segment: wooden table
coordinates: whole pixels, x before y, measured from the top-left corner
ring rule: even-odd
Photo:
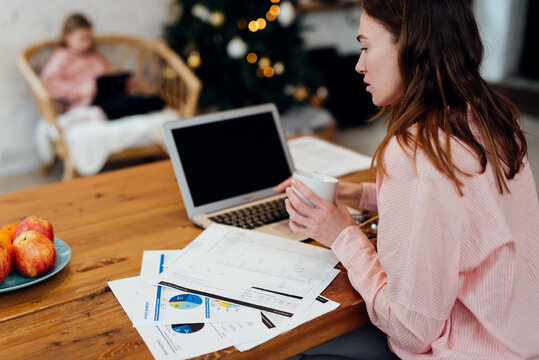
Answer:
[[[143,250],[181,249],[203,231],[188,220],[170,161],[159,162],[17,192],[0,195],[0,224],[18,223],[27,215],[37,215],[48,219],[54,224],[55,236],[65,241],[71,247],[72,257],[69,264],[58,274],[36,285],[10,292],[0,294],[0,359],[42,359],[153,358],[149,351],[107,285],[107,281],[139,275]],[[341,304],[339,308],[247,352],[240,353],[233,347],[201,357],[208,359],[283,359],[367,324],[368,320],[363,300],[349,283],[343,270],[322,294]],[[344,177],[345,180],[362,181],[374,179],[374,170],[369,170]]]

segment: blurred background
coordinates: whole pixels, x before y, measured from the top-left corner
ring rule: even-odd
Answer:
[[[368,155],[373,154],[385,131],[382,121],[367,122],[374,110],[369,95],[364,91],[362,77],[353,71],[360,52],[356,37],[361,11],[356,0],[257,0],[48,0],[1,0],[0,5],[0,42],[2,49],[0,60],[0,178],[0,194],[62,180],[64,163],[57,162],[46,172],[39,171],[42,164],[35,140],[36,127],[43,117],[29,88],[16,64],[17,58],[24,49],[46,40],[58,39],[63,21],[69,15],[76,12],[84,13],[92,22],[95,34],[130,35],[168,44],[202,82],[202,91],[198,100],[199,112],[206,112],[268,102],[277,103],[289,136],[298,133],[324,133],[326,138]],[[539,2],[532,0],[471,0],[485,44],[486,57],[481,71],[485,79],[516,103],[521,111],[529,143],[529,158],[537,183],[539,176],[539,28],[536,20],[539,15]],[[147,158],[104,166],[103,171],[154,160]]]

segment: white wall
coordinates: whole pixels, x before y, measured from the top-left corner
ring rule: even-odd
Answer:
[[[57,38],[65,17],[74,12],[83,12],[92,20],[95,33],[113,33],[137,35],[157,39],[161,37],[164,24],[170,21],[169,14],[170,0],[0,0],[0,163],[0,176],[29,171],[38,167],[39,163],[34,143],[34,129],[39,117],[35,103],[29,90],[18,70],[15,63],[17,55],[26,47],[46,39]]]
[[[306,46],[310,48],[335,46],[340,55],[359,54],[360,46],[356,39],[359,26],[359,21],[361,14],[361,9],[357,7],[349,9],[326,11],[317,11],[309,12],[305,15],[304,23],[309,30],[305,32],[304,37]]]
[[[527,0],[474,0],[473,7],[484,44],[485,48],[485,59],[482,65],[482,76],[488,81],[496,83],[501,81],[509,75],[515,74],[517,69],[523,44],[523,34],[525,23]]]

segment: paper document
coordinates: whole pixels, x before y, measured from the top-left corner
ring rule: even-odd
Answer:
[[[187,247],[160,278],[156,279],[156,283],[183,291],[190,291],[195,294],[202,295],[288,317],[303,313],[328,284],[324,282],[338,261],[331,250],[316,246],[297,242],[266,234],[219,224],[212,224]]]
[[[187,359],[226,348],[246,339],[254,340],[268,335],[268,327],[261,321],[255,322],[233,323],[178,323],[166,325],[137,327],[137,330],[154,357],[158,359]],[[134,320],[135,303],[132,301],[136,294],[139,281],[139,277],[133,277],[109,282],[107,283],[131,321]]]
[[[304,136],[288,141],[288,144],[293,162],[296,168],[302,170],[312,172],[317,172],[335,177],[370,168],[372,158],[333,144],[320,139],[308,136]]]
[[[287,321],[283,321],[283,318],[270,314],[265,314],[272,323],[279,325],[271,329],[271,334],[263,338],[256,340],[234,345],[239,351],[245,351],[253,348],[300,325],[325,314],[338,308],[340,304],[322,296],[318,296],[305,312],[295,319]],[[339,274],[340,270],[334,269],[334,273],[332,275],[332,279]]]
[[[137,298],[135,316],[133,323],[137,327],[150,325],[169,324],[180,322],[237,322],[260,321],[260,313],[250,308],[241,306],[224,301],[194,294],[187,291],[180,291],[176,289],[156,285],[149,280],[165,271],[171,255],[175,258],[181,252],[145,251],[143,255],[139,288]]]

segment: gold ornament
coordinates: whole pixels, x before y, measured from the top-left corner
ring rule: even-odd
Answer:
[[[199,67],[201,64],[201,59],[200,55],[198,51],[192,51],[189,56],[188,55],[187,62],[188,66],[194,69]]]
[[[271,61],[268,57],[264,57],[260,59],[258,63],[259,68],[263,69],[271,65]]]
[[[219,27],[223,25],[225,21],[225,15],[220,11],[214,11],[210,14],[209,19],[209,23],[215,27]]]

